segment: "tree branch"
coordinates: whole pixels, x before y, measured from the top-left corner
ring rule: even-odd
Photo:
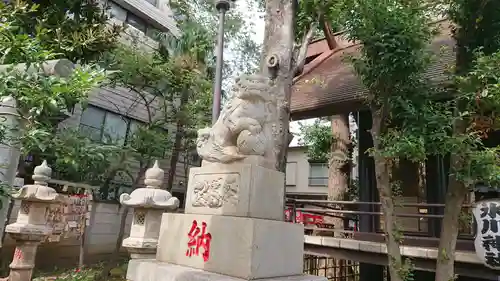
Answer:
[[[292,68],[292,72],[295,76],[301,73],[304,67],[306,59],[308,45],[312,38],[314,31],[318,22],[314,21],[309,25],[308,31],[305,34],[302,40],[299,51],[298,52],[294,61],[294,65]]]
[[[325,19],[323,14],[320,18],[322,25],[321,27],[330,50],[332,50],[336,48],[337,47],[337,43],[334,35],[332,29],[331,24],[326,20]]]

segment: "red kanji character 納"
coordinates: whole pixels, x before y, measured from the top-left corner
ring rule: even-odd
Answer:
[[[197,222],[195,219],[192,223],[191,229],[190,230],[188,234],[188,239],[189,237],[188,244],[187,242],[188,249],[186,252],[186,256],[190,257],[194,254],[195,254],[196,241],[196,237],[200,231],[200,230],[197,226]]]
[[[189,239],[187,244],[188,248],[186,252],[186,256],[190,257],[194,255],[198,256],[200,252],[200,248],[204,249],[203,250],[202,257],[205,262],[209,260],[210,246],[211,239],[212,237],[210,233],[206,233],[207,224],[203,221],[201,231],[196,220],[194,220],[192,224],[191,228],[188,234]]]

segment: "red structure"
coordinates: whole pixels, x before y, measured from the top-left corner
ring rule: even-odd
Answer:
[[[293,209],[289,208],[285,210],[285,220],[290,222],[301,223],[305,225],[312,225],[323,224],[324,220],[324,219],[322,215],[316,215],[308,213],[304,213],[300,211],[296,211],[295,214],[295,218],[293,221],[292,215]]]

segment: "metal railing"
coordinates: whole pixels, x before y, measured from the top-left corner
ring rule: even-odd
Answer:
[[[321,200],[287,199],[287,205],[292,214],[299,214],[308,216],[323,216],[322,223],[311,224],[303,221],[307,234],[322,233],[320,235],[352,237],[353,239],[380,242],[384,242],[383,225],[383,215],[380,209],[381,202],[332,201]],[[400,229],[404,235],[404,244],[419,246],[437,247],[439,238],[441,220],[443,219],[444,204],[416,203],[403,202],[396,204],[396,215]],[[471,212],[472,204],[462,205],[462,214],[459,226],[459,240],[457,244],[457,249],[466,250],[473,250],[473,240],[475,228],[475,223]],[[290,215],[288,221],[297,222],[296,215]],[[331,221],[337,222],[342,221],[343,226],[331,225]]]

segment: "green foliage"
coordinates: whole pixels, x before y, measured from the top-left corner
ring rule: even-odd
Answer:
[[[14,1],[10,4],[4,2],[0,3],[0,10],[11,10],[12,6],[24,7],[25,12],[16,16],[15,26],[17,33],[20,37],[37,36],[39,40],[39,47],[45,50],[50,50],[55,58],[65,58],[75,62],[81,62],[85,63],[95,61],[100,57],[102,53],[113,48],[117,43],[118,37],[123,28],[115,25],[109,26],[107,22],[108,19],[104,11],[100,6],[99,1],[87,0],[39,0],[34,2],[28,1]],[[33,61],[28,58],[21,61]],[[11,63],[16,61],[6,61],[6,63]]]
[[[310,160],[316,161],[327,162],[330,157],[330,149],[335,139],[332,133],[331,125],[330,123],[326,123],[319,119],[316,119],[314,123],[310,125],[306,125],[299,123],[302,137],[299,144],[307,146],[308,150],[308,156]]]
[[[66,111],[70,111],[77,104],[86,100],[89,91],[104,81],[105,77],[104,71],[90,66],[76,68],[67,78],[63,78],[55,76],[48,76],[38,71],[30,72],[26,72],[24,68],[20,71],[13,69],[0,74],[0,79],[4,82],[0,86],[0,92],[6,96],[13,96],[18,102],[18,109],[23,112],[24,120],[28,122],[28,126],[34,125],[53,126],[54,123],[61,121],[61,116]]]
[[[102,182],[108,168],[118,156],[122,149],[122,147],[112,144],[108,145],[94,142],[84,136],[77,130],[65,129],[52,136],[48,146],[42,155],[45,155],[45,159],[51,160],[51,165],[57,178],[62,179],[70,179],[75,182],[85,182],[97,185]]]
[[[9,201],[5,199],[9,199],[11,195],[12,191],[12,186],[9,185],[3,182],[1,183],[0,184],[0,210],[4,210],[4,208],[8,207],[8,204],[4,205],[4,203],[8,203]]]
[[[377,133],[381,144],[372,152],[382,154],[385,158],[394,159],[400,158],[415,161],[421,161],[425,159],[428,146],[436,145],[446,137],[446,130],[443,130],[443,124],[451,124],[449,119],[451,115],[448,111],[442,112],[444,105],[436,104],[430,99],[434,92],[428,87],[429,83],[423,79],[422,75],[430,63],[431,56],[426,49],[435,32],[430,25],[431,20],[421,7],[419,1],[399,1],[361,0],[346,3],[342,11],[346,29],[349,39],[363,42],[360,52],[360,56],[351,58],[356,72],[369,91],[367,101],[373,113],[377,113],[381,118],[381,131]]]
[[[429,63],[429,56],[426,51],[426,47],[432,37],[433,33],[429,25],[430,21],[419,7],[420,1],[400,1],[360,0],[346,3],[344,9],[346,36],[351,40],[358,40],[363,42],[360,52],[360,57],[354,57],[353,62],[356,72],[370,91],[370,98],[369,102],[378,107],[387,104],[390,99],[396,99],[394,106],[398,105],[398,97],[408,97],[412,95],[418,95],[422,88],[420,76]]]
[[[44,2],[39,4],[14,1],[8,4],[0,3],[0,17],[2,21],[0,28],[0,49],[1,63],[12,65],[0,73],[0,80],[3,82],[0,87],[1,96],[11,96],[16,99],[21,122],[20,128],[8,128],[18,130],[16,139],[3,140],[19,146],[24,153],[38,155],[48,160],[57,173],[70,177],[65,179],[72,180],[85,178],[94,179],[100,175],[96,168],[101,163],[100,169],[105,169],[109,153],[113,150],[109,147],[96,145],[72,131],[58,132],[58,125],[72,110],[76,104],[85,103],[91,89],[99,86],[106,78],[105,72],[97,67],[89,64],[78,67],[66,77],[50,76],[42,72],[42,64],[48,60],[60,58],[63,54],[59,53],[66,43],[58,41],[55,36],[68,36],[64,39],[78,39],[78,30],[69,37],[69,29],[59,30],[50,29],[49,20],[55,20],[57,10],[61,13],[64,6],[62,1],[58,2],[59,6],[44,7]],[[88,50],[78,49],[72,58],[76,60],[76,53],[83,55],[82,60],[90,59],[90,54],[100,51],[88,41]],[[95,24],[85,32],[91,34],[99,27]],[[75,25],[67,25],[63,22],[58,21],[62,27],[68,28]],[[89,23],[95,22],[90,18]]]
[[[225,53],[231,49],[231,56],[224,56],[225,64],[223,69],[224,85],[226,88],[229,84],[226,78],[232,78],[241,73],[250,73],[257,69],[258,63],[260,56],[260,45],[253,40],[254,30],[255,23],[245,18],[245,14],[235,7],[233,7],[226,13],[225,22]],[[211,46],[216,45],[219,18],[218,13],[215,8],[214,2],[202,0],[189,1],[185,0],[172,0],[170,5],[182,30],[187,26],[194,24],[203,29],[207,37],[210,38]],[[251,0],[237,1],[235,5],[240,5],[244,2],[250,12],[258,10],[259,3]],[[207,62],[207,66],[213,68],[215,67],[214,48]]]
[[[340,23],[338,18],[339,10],[339,2],[334,0],[311,0],[309,1],[298,1],[298,6],[296,10],[296,16],[295,35],[296,41],[300,41],[305,35],[308,31],[312,23],[321,24],[324,22],[326,22],[334,26],[335,31],[339,31],[338,28]],[[322,30],[318,28],[315,31],[315,37],[324,37],[323,33],[319,30]]]
[[[110,68],[118,71],[111,78],[112,85],[118,85],[128,87],[135,93],[140,95],[146,105],[150,108],[155,104],[159,104],[156,111],[161,113],[154,116],[153,111],[150,112],[151,122],[155,122],[152,127],[165,127],[180,120],[188,127],[197,128],[208,123],[210,119],[211,88],[212,84],[207,76],[204,56],[209,53],[205,48],[212,48],[207,42],[206,34],[196,33],[185,33],[182,38],[176,40],[183,41],[185,37],[194,44],[178,43],[165,45],[170,47],[168,53],[150,53],[139,51],[133,47],[123,46],[119,48],[108,58],[110,62]],[[184,94],[188,101],[181,106],[178,101]],[[193,34],[199,34],[198,41],[192,38]]]
[[[470,71],[464,75],[456,76],[455,83],[457,91],[456,100],[456,104],[460,104],[464,110],[460,112],[460,120],[468,124],[465,134],[455,133],[454,137],[463,141],[459,147],[457,144],[457,150],[452,152],[458,154],[462,163],[459,169],[454,171],[459,180],[469,186],[479,182],[495,186],[500,183],[500,162],[498,157],[500,149],[499,144],[489,148],[485,145],[484,140],[492,130],[498,130],[500,127],[500,117],[498,113],[500,109],[500,47],[498,51],[488,56],[480,52],[476,54],[476,59],[472,62]]]
[[[360,42],[360,55],[352,58],[353,65],[358,76],[368,91],[367,102],[374,118],[372,133],[376,145],[371,152],[377,157],[377,164],[390,168],[399,161],[405,159],[416,162],[425,161],[428,155],[455,156],[450,171],[464,186],[470,187],[479,182],[496,187],[500,182],[499,147],[496,142],[489,143],[487,134],[499,129],[500,81],[500,25],[500,2],[475,0],[435,1],[422,5],[422,1],[390,0],[358,0],[339,2],[339,17],[349,39]],[[426,48],[435,34],[430,24],[432,15],[440,14],[445,9],[454,23],[454,36],[457,42],[457,59],[455,72],[446,88],[435,87],[422,76],[432,59]],[[391,257],[391,272],[396,280],[411,280],[411,264],[401,262],[399,258]],[[384,195],[389,198],[397,195],[395,189]],[[444,96],[445,92],[447,100],[437,100],[436,95]],[[448,211],[460,207],[446,205]],[[447,259],[438,260],[438,270],[443,261]],[[401,238],[393,233],[396,241]],[[448,249],[440,249],[442,254]]]
[[[132,151],[139,155],[140,158],[150,158],[163,159],[165,156],[165,152],[171,147],[171,143],[169,135],[166,129],[162,126],[162,122],[151,122],[151,123],[140,125],[138,127],[132,134],[130,141],[127,145]]]
[[[34,36],[23,31],[20,27],[22,23],[22,19],[29,17],[29,14],[35,11],[39,7],[36,5],[29,5],[22,3],[15,6],[1,2],[0,5],[0,15],[2,18],[0,28],[0,53],[1,55],[0,64],[7,64],[23,62],[34,63],[43,60],[53,59],[56,55],[49,49],[45,49],[41,44],[41,39],[47,32],[47,30],[43,28],[38,28]]]
[[[431,92],[428,88],[429,83],[423,79],[423,74],[430,62],[430,55],[426,49],[434,34],[430,24],[431,19],[421,7],[421,1],[408,0],[358,0],[344,2],[340,7],[341,18],[346,32],[346,36],[349,40],[361,42],[358,55],[350,58],[356,73],[368,91],[367,103],[372,114],[373,122],[371,133],[374,140],[374,147],[371,152],[375,155],[377,179],[377,185],[382,200],[391,203],[382,208],[385,215],[395,222],[394,211],[394,195],[393,186],[398,184],[384,181],[391,178],[390,172],[392,165],[402,159],[417,161],[425,159],[425,146],[428,136],[414,133],[422,131],[427,122],[413,125],[412,121],[425,121],[421,109],[427,105]],[[384,228],[388,236],[388,240],[391,280],[405,280],[411,278],[411,265],[403,261],[397,248],[402,238],[396,225],[387,224]]]
[[[214,47],[213,43],[213,38],[209,32],[202,26],[197,23],[186,21],[181,24],[180,27],[183,31],[181,38],[176,38],[172,35],[168,33],[161,34],[161,43],[162,41],[160,52],[166,56],[171,58],[180,56],[189,55],[190,59],[198,63],[208,64],[210,63],[209,59]]]
[[[212,85],[208,72],[207,61],[213,47],[211,38],[200,25],[192,24],[185,24],[185,29],[180,39],[166,34],[161,37],[162,46],[158,51],[148,52],[141,49],[136,46],[121,46],[106,56],[106,63],[109,69],[116,71],[110,78],[111,86],[121,86],[130,89],[131,94],[136,95],[145,106],[148,114],[148,122],[131,132],[130,141],[126,143],[124,148],[129,150],[131,156],[138,160],[141,166],[140,173],[145,171],[144,167],[151,165],[154,159],[162,159],[170,157],[171,161],[175,161],[179,153],[193,149],[197,129],[207,124],[210,119],[211,93]],[[123,166],[118,169],[127,171],[129,167]],[[139,173],[133,178],[142,178]],[[126,163],[126,157],[121,160]]]
[[[90,266],[86,266],[81,268],[52,270],[48,272],[35,272],[35,276],[32,280],[39,281],[53,280],[64,281],[91,281],[98,280],[100,275],[102,275],[104,268],[109,265],[106,263],[101,263],[97,264],[94,264]],[[115,267],[111,269],[109,280],[119,281],[126,280],[125,275],[127,267],[127,263],[121,260]]]
[[[488,55],[498,51],[500,46],[500,19],[498,15],[500,12],[500,2],[496,1],[462,0],[448,1],[449,8],[448,13],[450,18],[455,24],[454,35],[457,42],[458,51],[456,68],[457,73],[462,74],[471,69],[474,62],[474,53],[480,50]]]

